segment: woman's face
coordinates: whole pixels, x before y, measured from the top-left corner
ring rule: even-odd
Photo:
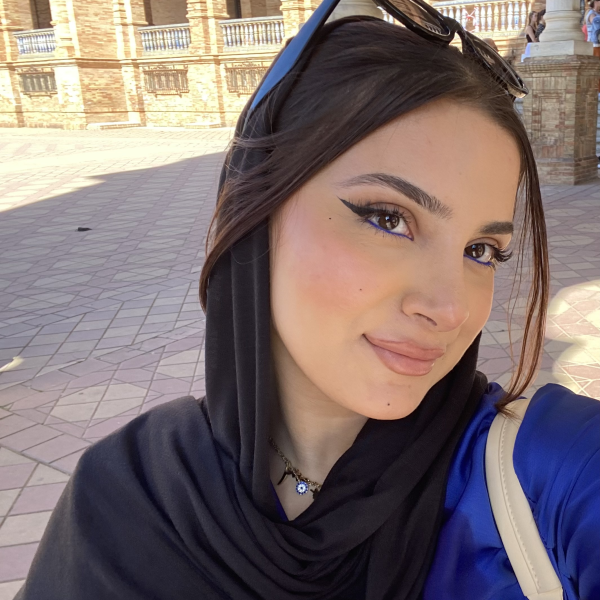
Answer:
[[[494,261],[510,241],[520,162],[517,147],[511,136],[478,110],[441,100],[393,121],[355,145],[307,183],[283,205],[272,221],[272,261],[271,284],[274,359],[280,387],[329,402],[369,418],[396,419],[411,414],[431,387],[454,367],[485,324],[491,309],[494,286]]]

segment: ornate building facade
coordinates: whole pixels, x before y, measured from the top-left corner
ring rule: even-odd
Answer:
[[[319,0],[0,0],[0,126],[54,127],[73,129],[136,126],[220,127],[234,124],[249,95],[286,39],[295,34],[317,5]],[[502,53],[518,62],[525,43],[523,33],[532,1],[487,1],[444,0],[431,3],[440,11],[461,21],[465,27],[484,38],[493,38]]]

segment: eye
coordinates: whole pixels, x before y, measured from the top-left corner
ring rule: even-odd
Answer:
[[[410,232],[406,220],[399,212],[393,211],[388,211],[384,209],[374,209],[373,213],[366,218],[367,221],[378,228],[388,232],[394,234],[410,237]]]
[[[379,230],[392,234],[413,239],[410,231],[408,218],[400,208],[396,206],[388,208],[380,207],[372,205],[359,205],[351,203],[341,198],[339,198],[343,204],[359,217],[360,221],[369,225]]]
[[[472,259],[478,262],[485,263],[489,263],[494,257],[494,248],[490,244],[480,243],[468,245],[465,249],[465,253],[467,257]]]
[[[471,244],[465,248],[465,256],[470,259],[478,263],[495,269],[497,265],[510,259],[512,252],[503,250],[490,244],[481,242],[479,243]]]

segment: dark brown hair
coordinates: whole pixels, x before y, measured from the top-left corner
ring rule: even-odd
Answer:
[[[327,25],[317,47],[305,68],[287,76],[294,83],[277,117],[272,135],[255,139],[234,138],[226,160],[227,164],[236,148],[252,148],[262,153],[264,160],[245,172],[230,171],[221,189],[207,242],[207,255],[200,279],[200,298],[205,308],[210,274],[219,257],[260,224],[268,220],[275,210],[318,172],[367,135],[402,115],[436,100],[451,100],[483,112],[513,137],[520,151],[521,167],[517,211],[519,217],[515,239],[516,274],[513,295],[522,285],[524,265],[531,265],[522,346],[514,375],[500,408],[521,395],[534,378],[543,347],[545,318],[548,300],[549,274],[545,222],[535,162],[526,132],[511,99],[481,66],[452,47],[430,42],[404,28],[374,19],[349,19]],[[268,101],[261,104],[253,118],[268,118],[273,105]]]

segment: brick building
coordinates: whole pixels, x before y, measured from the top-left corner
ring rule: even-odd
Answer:
[[[319,0],[0,0],[0,126],[54,127],[76,129],[103,127],[107,124],[200,127],[233,125],[249,95],[286,38],[295,33],[317,4]],[[524,45],[523,32],[532,1],[492,1],[484,2],[445,0],[432,3],[436,8],[460,21],[479,36],[494,38],[504,54],[518,58]]]

